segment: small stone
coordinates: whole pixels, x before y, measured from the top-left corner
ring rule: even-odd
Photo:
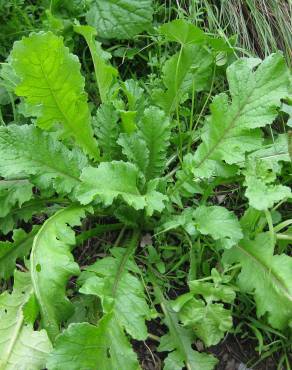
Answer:
[[[146,233],[141,239],[140,245],[142,249],[143,248],[146,246],[152,245],[152,236],[148,233]]]
[[[202,341],[197,340],[195,343],[197,350],[200,352],[204,351],[204,345]]]

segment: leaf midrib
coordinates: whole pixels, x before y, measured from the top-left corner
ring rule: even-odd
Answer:
[[[270,268],[269,266],[265,264],[265,262],[253,254],[242,247],[239,244],[235,246],[240,250],[240,251],[251,259],[258,264],[261,269],[270,277],[274,284],[275,285],[277,286],[280,291],[282,291],[286,298],[291,302],[292,302],[292,297],[289,292],[287,288],[284,284],[282,280],[276,273],[273,269],[273,267]]]
[[[12,335],[10,339],[9,337],[9,345],[7,349],[4,354],[4,358],[2,360],[1,358],[0,366],[0,370],[5,370],[9,360],[14,348],[14,346],[18,338],[21,331],[22,326],[24,322],[24,316],[22,312],[22,309],[28,300],[27,299],[18,307],[17,314],[17,324],[16,324]],[[33,289],[32,287],[28,293],[27,292],[27,297],[30,297],[33,293]]]
[[[35,295],[39,304],[40,310],[49,322],[51,322],[51,317],[55,315],[51,315],[47,307],[42,298],[42,295],[39,288],[38,277],[38,272],[36,271],[35,256],[38,249],[38,240],[41,239],[42,234],[46,228],[49,228],[50,224],[55,221],[55,218],[58,218],[60,213],[67,209],[63,209],[55,214],[51,217],[44,223],[34,239],[30,257],[30,267],[31,279]],[[52,324],[55,325],[55,323]]]
[[[48,229],[49,229],[51,224],[55,222],[60,216],[62,220],[64,214],[69,213],[69,216],[72,211],[82,210],[86,209],[84,207],[76,205],[72,205],[68,207],[63,209],[62,209],[57,212],[52,216],[42,225],[35,238],[32,248],[30,259],[30,267],[31,279],[35,295],[39,304],[40,309],[42,316],[42,318],[46,320],[47,324],[45,329],[47,330],[49,338],[52,342],[55,339],[51,329],[58,332],[59,328],[57,322],[56,322],[54,309],[50,309],[51,306],[48,306],[44,303],[43,296],[39,288],[38,280],[38,272],[36,269],[36,252],[39,250],[38,245],[43,233]],[[80,214],[78,214],[78,218],[81,218]],[[66,219],[66,224],[68,224],[68,219]]]
[[[40,166],[48,168],[53,172],[61,174],[62,176],[67,177],[74,180],[78,182],[82,182],[81,181],[79,178],[67,173],[66,173],[52,165],[51,163],[49,164],[39,159],[32,158],[32,157],[28,155],[24,156],[30,161],[34,162]],[[9,141],[5,140],[2,141],[9,143]],[[23,151],[21,154],[20,152],[20,156],[23,156]],[[18,152],[16,149],[16,153],[19,154]],[[29,173],[32,174],[34,173]]]
[[[187,368],[187,370],[191,370],[191,366],[188,354],[188,351],[183,340],[181,338],[178,326],[178,324],[175,319],[173,319],[172,315],[169,311],[169,308],[167,303],[162,295],[161,294],[162,302],[161,301],[160,304],[163,311],[168,320],[169,326],[169,331],[175,342],[177,347],[176,350],[180,351],[183,355],[184,357],[184,361]]]
[[[40,309],[43,317],[45,317],[47,321],[52,327],[56,327],[57,323],[52,321],[52,317],[54,320],[54,313],[50,313],[51,310],[48,308],[42,297],[42,294],[39,288],[38,277],[38,272],[36,269],[36,265],[35,261],[39,243],[39,239],[41,239],[44,232],[49,229],[51,224],[55,222],[55,220],[59,218],[64,212],[68,211],[68,208],[65,208],[56,213],[45,222],[40,229],[37,234],[34,240],[31,252],[30,260],[30,264],[31,278],[34,291],[39,304]],[[50,333],[49,336],[50,338]]]
[[[124,254],[118,264],[117,272],[114,281],[112,288],[112,295],[115,299],[119,282],[122,278],[123,274],[127,272],[126,268],[125,268],[128,261],[128,260],[133,253],[135,249],[137,246],[138,239],[140,234],[138,230],[134,230],[131,241],[130,241],[128,246]]]
[[[61,108],[54,92],[50,84],[46,74],[44,70],[42,61],[39,57],[38,53],[36,53],[37,58],[39,62],[43,76],[44,80],[45,79],[47,86],[50,91],[50,92],[54,99],[55,103],[55,104],[66,122],[66,123],[70,128],[74,133],[74,126],[71,126],[68,118],[65,113]]]
[[[56,106],[60,112],[64,119],[67,125],[74,134],[76,140],[79,141],[78,138],[79,135],[82,137],[82,142],[83,144],[87,149],[89,153],[92,153],[90,146],[88,146],[87,141],[83,139],[82,134],[81,136],[80,134],[82,131],[76,134],[74,124],[72,125],[71,126],[69,118],[61,108],[54,92],[54,89],[52,89],[51,85],[44,70],[42,60],[40,59],[38,54],[36,52],[36,56],[39,62],[43,76],[50,91],[51,95],[53,98]],[[75,122],[74,119],[72,120],[73,124]]]
[[[55,167],[50,164],[47,164],[47,163],[40,160],[38,160],[32,159],[32,160],[42,166],[46,167],[52,170],[53,172],[58,173],[65,177],[72,179],[77,182],[81,182],[81,180],[79,178],[67,173],[66,173],[59,169]],[[29,157],[28,158],[30,161],[31,159],[30,157]]]
[[[233,128],[236,124],[237,119],[239,118],[244,108],[249,102],[250,96],[247,96],[246,100],[244,102],[240,107],[234,118],[232,119],[230,124],[219,138],[217,142],[211,147],[205,155],[199,162],[197,165],[197,168],[201,166],[212,154],[225,138],[226,136]]]

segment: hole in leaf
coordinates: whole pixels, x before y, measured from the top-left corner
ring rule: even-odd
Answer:
[[[36,266],[36,271],[39,272],[41,271],[41,266],[42,265],[38,264]]]

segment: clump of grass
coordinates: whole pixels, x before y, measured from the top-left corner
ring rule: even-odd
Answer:
[[[0,0],[0,22],[1,26],[0,39],[0,58],[5,59],[8,55],[12,45],[15,40],[19,39],[24,36],[37,29],[41,21],[41,16],[44,10],[43,6],[34,1],[26,0]]]
[[[189,0],[172,0],[171,2],[173,7],[177,6],[177,15],[185,14],[192,19],[194,23],[204,28],[209,32],[214,33],[218,33],[222,36],[228,37],[232,35],[236,35],[238,45],[254,54],[263,58],[274,51],[279,49],[283,51],[289,64],[292,65],[292,0]]]

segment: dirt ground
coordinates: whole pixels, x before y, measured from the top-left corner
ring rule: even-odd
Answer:
[[[277,358],[270,357],[262,361],[254,367],[248,367],[247,363],[256,363],[259,358],[255,350],[256,343],[249,340],[243,341],[239,341],[239,339],[229,334],[221,343],[210,348],[209,352],[215,355],[219,361],[216,370],[276,370],[278,365]],[[143,370],[159,370],[163,369],[163,360],[166,356],[166,354],[157,352],[156,347],[157,343],[150,340],[145,342],[134,342],[134,347],[142,365]],[[196,350],[203,349],[202,344],[198,341]]]

